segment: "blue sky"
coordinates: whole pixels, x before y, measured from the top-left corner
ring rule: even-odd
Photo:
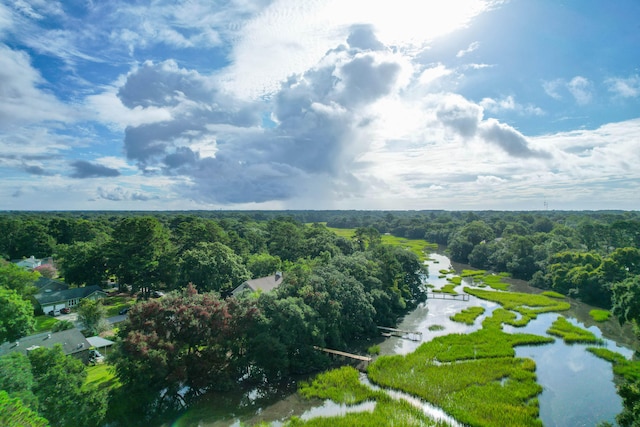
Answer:
[[[529,210],[548,209],[640,209],[640,3],[636,0],[599,1],[519,0],[386,1],[288,0],[180,1],[0,0],[0,209],[23,210],[340,209],[462,209]]]

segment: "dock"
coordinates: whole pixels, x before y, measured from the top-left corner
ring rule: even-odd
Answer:
[[[413,341],[422,341],[423,333],[419,331],[410,331],[380,326],[377,326],[378,329],[382,331],[382,335],[386,337],[394,336],[398,336],[405,337]]]
[[[469,294],[464,293],[462,294],[452,294],[441,292],[427,292],[427,299],[435,299],[452,300],[465,301],[469,301],[470,297]]]
[[[317,346],[313,346],[314,349],[320,351],[333,355],[351,359],[355,360],[362,363],[362,368],[366,368],[372,359],[371,357],[359,355],[337,350],[319,347]],[[360,366],[357,367],[360,368]]]

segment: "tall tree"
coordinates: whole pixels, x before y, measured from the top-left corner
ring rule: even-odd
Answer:
[[[32,390],[35,384],[29,360],[24,354],[14,352],[0,357],[0,390],[4,390],[9,393],[11,397],[18,397],[24,404],[32,409],[37,410],[38,406],[38,402]]]
[[[159,220],[152,216],[124,218],[115,228],[112,235],[112,240],[108,245],[108,264],[110,268],[110,272],[116,275],[120,285],[130,285],[133,293],[142,289],[146,291],[162,283],[167,284],[173,284],[175,271],[171,267],[175,265],[175,250],[170,240],[168,231]]]
[[[106,320],[106,310],[100,301],[84,298],[86,299],[82,299],[78,307],[78,320],[83,324],[85,329],[88,330],[91,335],[96,335],[108,329],[108,324]]]
[[[244,265],[241,257],[235,254],[232,249],[221,243],[215,242],[213,243],[198,243],[195,247],[184,252],[179,263],[182,284],[193,283],[200,292],[212,291],[225,292],[232,290],[252,277]]]
[[[16,264],[0,261],[0,287],[13,290],[24,297],[28,297],[34,294],[36,290],[34,284],[40,276],[40,273],[28,271],[16,265]]]
[[[84,365],[79,359],[65,356],[60,345],[56,345],[53,349],[38,348],[30,352],[28,356],[31,363],[34,378],[38,385],[34,390],[39,402],[39,412],[49,420],[52,426],[69,427],[74,426],[85,427],[100,425],[105,415],[107,406],[106,390],[82,388],[87,375]]]
[[[0,343],[7,341],[12,341],[27,335],[33,331],[35,323],[32,304],[27,300],[23,299],[16,291],[0,287]]]
[[[12,398],[5,390],[0,390],[0,425],[4,427],[46,427],[49,425],[48,421],[23,403],[19,398]]]
[[[61,266],[62,272],[66,282],[80,286],[84,284],[90,285],[99,284],[106,279],[108,274],[107,267],[107,257],[105,244],[102,240],[98,240],[87,242],[81,241],[68,245],[60,245],[58,249],[59,260],[58,261]]]

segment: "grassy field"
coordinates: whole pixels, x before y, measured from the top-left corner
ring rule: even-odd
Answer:
[[[589,331],[574,325],[565,318],[561,316],[559,316],[547,331],[547,333],[563,338],[564,342],[569,344],[574,343],[587,343],[591,344],[604,342],[602,340],[597,338],[593,333]]]
[[[390,235],[382,235],[381,237],[382,243],[388,245],[405,247],[417,255],[421,261],[427,260],[427,255],[425,251],[437,249],[437,244],[430,243],[422,239],[410,239],[398,237]],[[343,229],[330,227],[326,227],[331,231],[335,233],[336,235],[351,239],[355,233],[355,229]]]
[[[135,299],[130,296],[126,295],[119,295],[116,296],[105,298],[102,301],[107,313],[107,317],[115,316],[119,314],[120,310],[130,307],[135,303]]]

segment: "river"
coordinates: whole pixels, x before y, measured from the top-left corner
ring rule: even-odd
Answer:
[[[593,426],[602,421],[607,421],[615,425],[615,417],[622,409],[621,399],[616,392],[611,364],[586,351],[586,345],[579,344],[567,345],[559,338],[554,343],[546,345],[516,347],[516,356],[532,358],[536,362],[538,381],[544,390],[539,397],[541,420],[545,426]],[[316,416],[332,416],[352,411],[371,410],[367,405],[360,405],[351,408],[328,401],[302,399],[295,392],[295,382],[279,390],[262,391],[257,389],[247,394],[211,395],[188,411],[171,426],[234,427],[254,424],[265,421],[279,427],[285,419],[295,415],[305,419]],[[405,316],[398,329],[423,332],[423,341],[428,341],[437,336],[453,333],[468,333],[480,328],[483,319],[490,315],[499,304],[478,299],[472,296],[469,301],[442,300],[430,299]],[[621,327],[615,319],[602,323],[593,322],[588,313],[593,307],[571,299],[571,310],[561,313],[574,324],[589,330],[604,341],[606,347],[631,359],[639,344],[629,327]],[[438,288],[447,283],[447,279],[440,276],[439,270],[453,268],[458,273],[469,266],[451,263],[448,257],[440,253],[432,253],[427,264],[429,271],[428,283]],[[396,337],[392,337],[380,342],[381,354],[406,354],[415,350],[421,343]],[[558,313],[541,314],[524,328],[503,327],[506,332],[524,332],[545,335],[549,325],[558,317]],[[451,321],[448,317],[470,306],[483,306],[486,312],[470,326]],[[513,280],[510,290],[531,293],[542,292],[521,281]],[[462,293],[462,287],[469,284],[469,279],[464,279],[462,284],[455,290]]]

